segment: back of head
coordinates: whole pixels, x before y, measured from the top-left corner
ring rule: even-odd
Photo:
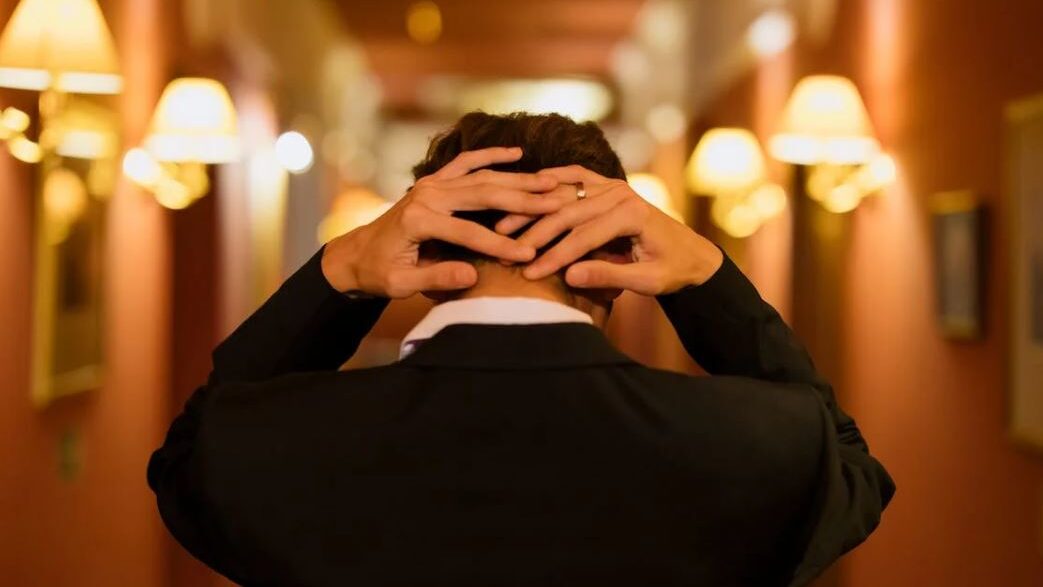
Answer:
[[[437,171],[463,152],[492,147],[522,147],[523,157],[515,162],[490,166],[491,170],[534,173],[546,168],[579,165],[608,178],[625,179],[625,172],[619,159],[608,143],[601,129],[593,122],[578,123],[564,116],[556,114],[531,114],[522,112],[505,115],[494,115],[481,112],[473,112],[463,116],[455,125],[433,139],[425,158],[413,168],[414,178],[418,180]],[[486,256],[443,241],[429,241],[421,244],[421,257],[446,260],[481,261],[490,260]],[[454,215],[491,228],[506,214],[500,211],[479,211],[475,212],[459,212]]]

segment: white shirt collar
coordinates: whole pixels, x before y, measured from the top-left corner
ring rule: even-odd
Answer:
[[[560,303],[536,298],[518,297],[479,297],[446,302],[435,306],[405,337],[400,348],[400,359],[406,357],[415,350],[419,343],[434,336],[445,327],[455,324],[487,324],[510,325],[559,323],[570,323],[574,322],[592,324],[592,318],[584,312]]]

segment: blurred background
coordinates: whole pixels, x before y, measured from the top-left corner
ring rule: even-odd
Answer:
[[[1043,586],[1043,43],[1043,4],[1038,0],[435,0],[0,0],[0,385],[0,584],[14,586],[199,586],[227,584],[185,554],[166,534],[145,481],[145,464],[183,402],[209,371],[209,351],[326,240],[378,216],[411,185],[410,167],[421,158],[431,137],[465,111],[554,111],[601,123],[642,196],[722,244],[800,335],[898,484],[898,492],[876,534],[822,577],[818,586]],[[624,296],[608,330],[622,350],[651,366],[696,373],[654,300]],[[393,303],[349,367],[394,361],[398,341],[429,306],[418,299]]]

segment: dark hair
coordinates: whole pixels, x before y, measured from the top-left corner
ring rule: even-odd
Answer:
[[[489,166],[492,170],[533,173],[548,168],[577,164],[608,178],[625,179],[625,172],[618,157],[609,144],[600,128],[593,122],[578,123],[567,117],[557,114],[533,114],[520,112],[504,115],[494,115],[481,112],[472,112],[465,115],[454,125],[433,139],[424,159],[413,168],[414,178],[418,180],[437,171],[462,152],[491,147],[522,147],[523,157],[515,162]],[[420,255],[429,258],[472,261],[489,260],[487,256],[444,241],[428,241],[421,244]],[[493,210],[460,212],[454,215],[491,228],[505,216],[505,212]],[[545,246],[544,250],[554,245],[555,241]]]

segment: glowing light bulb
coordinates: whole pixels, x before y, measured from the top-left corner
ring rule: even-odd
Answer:
[[[854,185],[844,183],[833,188],[821,202],[824,207],[831,212],[840,214],[849,212],[855,209],[859,203],[862,195]]]
[[[11,154],[17,159],[23,162],[33,164],[38,163],[42,158],[42,150],[40,145],[30,140],[23,136],[18,136],[8,141],[8,148]]]
[[[0,123],[9,130],[16,133],[24,132],[29,126],[31,121],[28,114],[14,107],[6,107],[0,116]]]
[[[279,136],[274,147],[277,160],[282,167],[291,173],[300,174],[310,169],[314,161],[314,152],[307,138],[299,132],[291,131]]]
[[[897,167],[892,157],[886,154],[879,154],[863,167],[859,171],[855,179],[856,184],[865,192],[870,193],[875,192],[895,182],[897,178]]]
[[[86,188],[82,180],[73,172],[65,168],[57,168],[49,173],[44,181],[43,194],[43,200],[48,219],[67,224],[74,222],[87,210],[88,200]]]
[[[155,187],[154,195],[158,203],[169,209],[176,210],[184,209],[196,200],[191,192],[190,188],[186,185],[169,176],[163,176]]]
[[[747,44],[756,55],[763,57],[769,57],[785,51],[793,42],[796,36],[797,30],[795,19],[789,12],[781,9],[774,9],[765,12],[750,25],[746,36]]]
[[[133,148],[128,151],[123,158],[122,167],[124,174],[136,184],[146,187],[156,186],[163,174],[162,168],[149,152],[141,148]]]
[[[787,204],[787,198],[785,190],[777,184],[771,183],[767,183],[754,190],[749,196],[749,203],[757,212],[761,219],[767,219],[775,217],[785,209]]]
[[[720,197],[715,199],[711,208],[711,216],[716,224],[732,237],[739,238],[745,238],[753,234],[760,227],[761,217],[755,208],[741,198],[735,197]]]

